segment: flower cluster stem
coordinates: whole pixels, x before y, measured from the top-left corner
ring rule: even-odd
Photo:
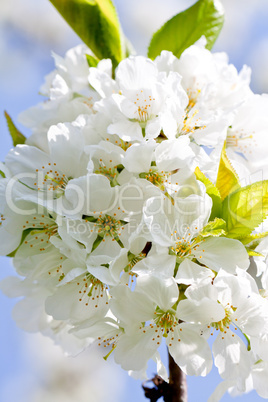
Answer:
[[[187,385],[186,376],[185,374],[175,362],[171,355],[169,353],[169,395],[165,398],[164,399],[165,402],[187,402]]]
[[[151,402],[157,402],[162,396],[165,402],[187,402],[187,387],[186,376],[180,368],[175,362],[171,355],[168,352],[169,360],[169,383],[163,380],[160,376],[156,375],[152,379],[145,382],[142,386],[146,398],[150,399]],[[148,387],[144,384],[150,382],[155,386],[151,387]]]

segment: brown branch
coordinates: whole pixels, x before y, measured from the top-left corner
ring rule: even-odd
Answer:
[[[145,395],[146,398],[150,399],[151,402],[155,402],[160,398],[163,396],[167,395],[169,392],[169,384],[163,380],[160,376],[156,375],[155,376],[155,377],[150,380],[144,382],[142,385]],[[154,387],[148,387],[144,385],[147,383],[149,382],[153,383]]]
[[[165,382],[161,377],[157,375],[153,378],[145,382],[142,386],[145,393],[145,397],[151,400],[151,402],[155,402],[163,396],[165,402],[187,402],[187,387],[186,376],[175,362],[171,355],[169,354],[169,383]],[[150,388],[144,385],[149,382],[152,382],[154,386]]]
[[[167,402],[187,402],[187,385],[186,376],[185,374],[175,362],[171,355],[169,354],[168,353],[169,359],[169,395],[166,397],[164,397],[164,401]]]

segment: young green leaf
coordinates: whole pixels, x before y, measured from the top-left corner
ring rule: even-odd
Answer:
[[[206,48],[211,49],[219,34],[222,28],[224,20],[224,13],[223,8],[219,0],[199,0],[193,6],[178,14],[168,21],[153,35],[148,51],[148,57],[153,59],[160,54],[162,50],[167,50],[172,51],[175,56],[180,57],[183,51],[196,42],[203,35],[205,35],[207,40]]]
[[[5,111],[4,113],[6,120],[9,132],[12,138],[13,144],[15,146],[19,144],[24,144],[26,139],[26,138],[16,127],[8,113]]]
[[[86,53],[86,57],[89,67],[97,67],[99,61],[100,60],[95,57],[91,55],[87,54]]]
[[[242,186],[240,186],[238,175],[229,160],[226,153],[226,143],[225,143],[222,150],[217,179],[216,184],[217,187],[220,193],[222,200],[223,200],[231,193],[235,191]]]
[[[214,219],[214,220],[210,222],[204,227],[200,233],[201,236],[204,237],[211,237],[209,236],[218,237],[227,233],[225,231],[226,227],[226,223],[224,220],[217,218]]]
[[[29,228],[25,230],[22,233],[22,235],[20,243],[18,247],[9,254],[8,253],[7,257],[11,257],[11,258],[15,257],[16,254],[19,248],[26,238],[32,231],[33,229],[31,228]]]
[[[97,236],[97,237],[94,242],[92,248],[91,252],[92,252],[100,245],[103,240],[103,236]]]
[[[253,242],[257,246],[262,239],[268,236],[268,232],[264,232],[260,233],[257,233],[251,234],[247,236],[240,240],[244,245],[247,245]]]
[[[88,45],[98,59],[109,58],[112,60],[114,67],[125,57],[122,40],[121,29],[116,10],[111,0],[50,0],[50,1],[82,40]]]
[[[136,52],[133,45],[132,44],[128,38],[124,36],[123,39],[123,48],[125,53],[125,57],[129,57],[132,54],[136,54]]]
[[[195,175],[197,180],[201,181],[206,187],[206,191],[207,193],[212,199],[213,204],[211,214],[209,219],[212,220],[217,217],[220,217],[222,212],[222,201],[220,193],[216,186],[204,175],[198,167],[195,170]]]
[[[252,256],[263,257],[263,254],[262,254],[250,249],[251,248],[246,247],[246,249],[248,253],[249,256]]]
[[[252,233],[252,231],[260,225],[268,215],[268,180],[265,181],[254,183],[248,186],[239,189],[226,197],[223,203],[223,209],[222,218],[227,222],[227,236],[236,239],[243,239]]]

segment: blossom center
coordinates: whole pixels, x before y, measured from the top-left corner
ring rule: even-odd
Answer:
[[[60,260],[55,262],[57,263],[50,263],[48,274],[49,275],[52,277],[58,277],[58,281],[60,282],[64,279],[65,275],[62,269],[63,268],[62,263],[67,258],[62,256],[58,259]]]
[[[240,129],[242,130],[239,130],[228,132],[227,139],[226,143],[228,147],[231,147],[238,148],[238,152],[239,151],[243,153],[252,153],[252,147],[256,146],[256,141],[253,134],[249,134],[244,131],[244,129]]]
[[[140,261],[143,260],[146,256],[146,254],[145,253],[141,253],[137,255],[134,255],[129,252],[128,259],[129,257],[129,262],[124,269],[125,272],[127,272],[131,271],[134,266]]]
[[[37,169],[36,170],[36,171],[38,175],[38,180],[34,184],[38,191],[42,190],[44,191],[45,190],[55,192],[57,196],[59,196],[63,194],[67,185],[69,180],[68,179],[65,174],[61,173],[56,167],[56,163],[51,163],[49,162],[47,166],[43,165],[41,170]]]
[[[228,304],[227,305],[224,309],[225,311],[225,316],[222,320],[217,322],[214,322],[210,325],[213,327],[217,330],[219,330],[222,332],[223,332],[227,329],[229,329],[229,327],[232,321],[232,316],[234,312],[234,308]]]
[[[201,89],[197,89],[189,88],[188,87],[187,92],[189,100],[189,102],[187,108],[188,111],[192,109],[196,104],[199,96],[201,92]]]
[[[191,230],[188,226],[184,236],[180,237],[177,233],[177,231],[174,231],[171,235],[174,242],[174,246],[171,247],[171,249],[176,255],[179,259],[184,258],[188,256],[190,256],[196,251],[197,251],[200,246],[196,239],[193,239],[193,234],[189,231]]]
[[[150,167],[149,172],[147,172],[142,173],[138,176],[147,180],[158,187],[163,191],[165,190],[165,183],[169,182],[168,181],[167,177],[171,175],[171,173],[166,173],[163,171],[159,172],[157,168],[151,168]]]
[[[92,275],[88,273],[87,273],[84,278],[79,281],[76,283],[79,288],[79,301],[84,303],[85,306],[92,306],[92,303],[96,309],[97,308],[98,308],[100,300],[104,298],[106,298],[106,294],[107,286],[106,286],[99,280]],[[108,304],[107,300],[105,304]]]
[[[117,184],[116,179],[119,173],[117,169],[117,166],[112,167],[108,167],[104,164],[102,159],[100,159],[99,162],[99,167],[98,169],[94,171],[94,173],[103,175],[109,179],[112,185],[113,184]],[[111,159],[110,162],[112,162]]]
[[[183,123],[182,127],[180,131],[180,135],[192,134],[195,132],[196,126],[198,119],[195,118],[198,113],[198,110],[195,110],[190,116],[188,112],[187,113],[183,122]]]
[[[141,122],[145,122],[151,118],[154,114],[153,112],[153,108],[155,100],[151,95],[147,94],[145,94],[143,90],[139,90],[141,92],[136,94],[136,99],[134,103],[137,107],[137,119]]]
[[[29,246],[29,247],[34,249],[37,248],[40,252],[44,251],[51,245],[50,240],[51,237],[57,235],[58,231],[58,225],[51,218],[51,222],[46,223],[40,221],[35,217],[32,219],[36,219],[36,223],[31,223],[30,225],[32,229],[25,239],[24,244]],[[26,225],[22,226],[24,230],[30,222],[26,221]]]
[[[163,337],[167,337],[170,330],[174,329],[177,324],[177,321],[175,315],[175,311],[171,310],[166,311],[166,312],[157,307],[154,314],[155,314],[154,321],[156,326],[163,332]]]
[[[120,231],[121,231],[122,226],[122,222],[121,221],[116,219],[116,218],[109,215],[103,215],[105,216],[100,215],[97,219],[95,225],[93,225],[97,227],[98,234],[103,237],[107,236],[111,236],[114,239],[121,235]]]

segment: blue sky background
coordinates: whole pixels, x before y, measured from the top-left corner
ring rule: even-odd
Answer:
[[[22,9],[20,0],[10,0],[0,18],[0,136],[1,140],[0,153],[0,160],[4,160],[6,154],[12,145],[3,116],[3,111],[7,110],[17,123],[17,114],[43,99],[38,95],[38,90],[43,81],[43,77],[54,68],[51,56],[51,50],[62,55],[71,47],[79,43],[79,39],[63,21],[47,0],[25,0]],[[251,65],[253,69],[252,82],[252,89],[258,92],[268,91],[268,1],[223,0],[226,10],[226,24],[214,50],[227,51],[233,64],[239,69],[245,64]],[[37,343],[42,349],[42,341],[34,335],[29,335],[17,328],[12,318],[12,308],[15,302],[0,294],[0,310],[2,325],[0,333],[0,402],[40,402],[32,399],[32,390],[44,382],[46,372],[36,368],[35,360],[39,362],[38,351]],[[194,2],[189,0],[166,0],[165,2],[158,0],[151,1],[141,0],[129,1],[115,0],[124,30],[138,52],[144,54],[151,35],[166,20]],[[117,394],[111,402],[130,402],[145,401],[139,381],[134,380],[109,362],[110,371],[118,373],[115,381],[119,384]],[[188,378],[189,392],[189,402],[206,402],[219,380],[217,370],[213,370],[206,378]],[[0,280],[13,272],[11,261],[1,256]],[[111,393],[116,384],[107,381],[107,367],[100,387],[107,387],[107,395]],[[238,401],[249,402],[262,400],[255,392],[238,398]],[[103,370],[107,364],[101,358],[96,370]],[[90,399],[90,389],[87,402],[101,402],[100,400]],[[221,401],[226,402],[234,399],[227,395]],[[25,128],[17,124],[25,134],[29,134]],[[166,359],[166,351],[163,346],[162,352]],[[154,368],[151,364],[150,369],[152,376]],[[89,387],[91,382],[95,377],[89,379]]]

